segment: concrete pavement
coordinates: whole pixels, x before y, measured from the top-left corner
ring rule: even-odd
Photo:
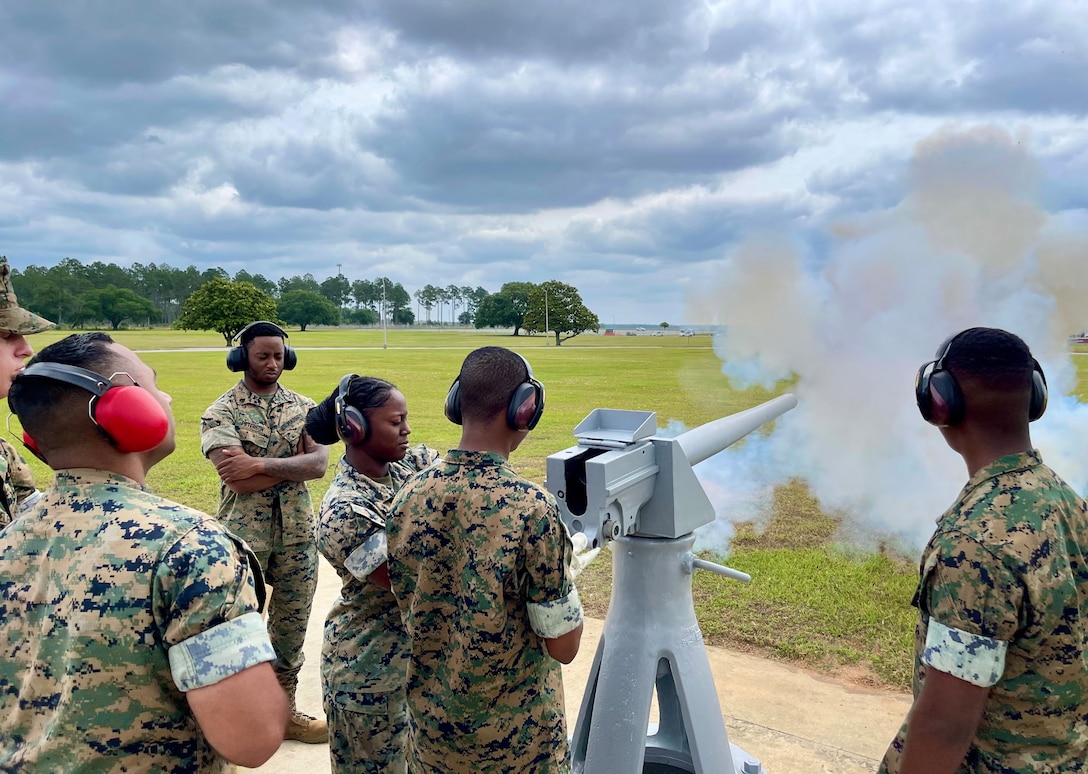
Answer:
[[[768,774],[872,774],[911,705],[908,694],[872,690],[791,666],[720,648],[707,648],[729,740],[760,760]],[[299,705],[302,710],[321,716],[319,661],[324,618],[339,592],[339,580],[333,568],[322,559],[317,593],[305,645],[306,661],[300,677]],[[587,619],[578,658],[563,670],[569,730],[573,730],[604,621]],[[330,771],[327,746],[285,742],[275,756],[257,770],[263,774],[322,774]]]

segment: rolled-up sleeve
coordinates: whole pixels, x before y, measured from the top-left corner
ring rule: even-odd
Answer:
[[[536,503],[526,530],[526,566],[529,576],[527,605],[531,628],[537,635],[546,639],[553,639],[574,630],[582,623],[584,614],[577,590],[569,574],[568,568],[573,551],[568,533],[561,520],[557,506],[548,494],[539,491],[535,493]]]
[[[572,585],[569,593],[557,600],[541,603],[528,603],[527,607],[531,629],[539,636],[546,639],[554,639],[572,631],[583,622],[584,615],[576,587]]]
[[[252,666],[276,658],[260,613],[256,584],[263,582],[250,563],[245,545],[225,531],[218,523],[210,519],[183,535],[165,554],[156,573],[155,615],[168,656],[173,677],[178,688],[185,691],[213,684]]]
[[[273,661],[276,657],[267,632],[267,628],[261,615],[255,612],[231,619],[182,641],[169,649],[168,654],[173,679],[178,689],[184,692],[214,684],[243,670],[261,663]]]

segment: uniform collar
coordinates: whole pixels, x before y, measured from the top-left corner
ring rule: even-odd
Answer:
[[[341,457],[339,464],[339,469],[338,474],[343,477],[362,492],[368,489],[376,491],[380,494],[385,494],[385,490],[389,490],[390,487],[364,474],[348,462],[346,457]],[[390,474],[393,475],[394,465],[390,464]]]
[[[147,491],[147,488],[131,478],[111,471],[87,468],[61,469],[55,472],[54,486],[87,486],[107,484],[120,486]]]
[[[494,452],[471,451],[451,448],[443,458],[446,463],[458,465],[489,466],[505,466],[508,462],[502,455]]]
[[[1007,473],[1016,472],[1029,469],[1044,464],[1038,450],[1033,449],[1029,451],[1006,455],[996,459],[976,472],[969,480],[964,488],[964,494],[991,479]]]
[[[235,399],[241,404],[248,404],[260,406],[267,405],[267,398],[271,397],[271,403],[275,403],[282,402],[285,398],[284,388],[277,382],[276,387],[276,391],[269,396],[255,393],[247,387],[243,379],[236,384],[232,392]]]

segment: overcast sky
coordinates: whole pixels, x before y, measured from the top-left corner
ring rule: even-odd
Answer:
[[[709,322],[691,299],[715,281],[723,262],[747,237],[769,233],[787,236],[818,257],[840,219],[893,209],[907,195],[909,163],[917,143],[945,126],[995,125],[1023,139],[1039,165],[1039,205],[1056,219],[1078,220],[1087,201],[1088,14],[1080,2],[820,2],[645,0],[309,0],[148,2],[144,0],[4,0],[0,5],[0,250],[18,268],[64,258],[244,269],[273,278],[310,272],[320,281],[340,270],[351,279],[388,275],[412,292],[425,283],[482,286],[494,292],[506,281],[557,279],[575,285],[602,322]]]

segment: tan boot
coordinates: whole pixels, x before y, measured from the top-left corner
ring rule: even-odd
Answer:
[[[284,740],[298,741],[308,744],[317,744],[328,743],[328,735],[327,722],[310,716],[295,709],[293,710],[285,731]]]

